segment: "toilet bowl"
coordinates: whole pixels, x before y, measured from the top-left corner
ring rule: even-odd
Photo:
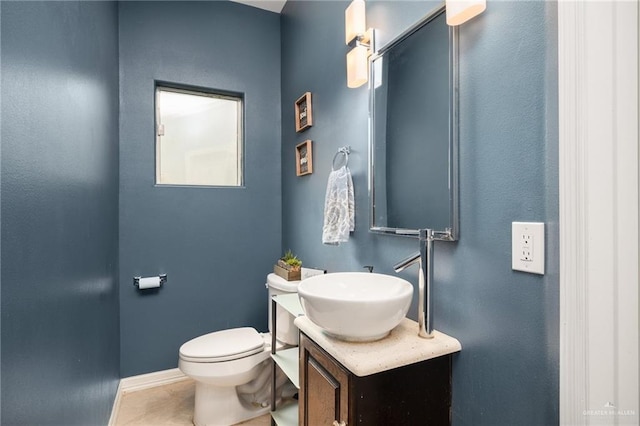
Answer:
[[[196,381],[196,389],[194,415],[194,422],[197,426],[212,425],[231,425],[263,414],[269,411],[269,383],[270,334],[259,334],[255,329],[247,327],[220,331],[201,336],[185,343],[180,349],[179,367],[182,372]],[[249,387],[250,393],[237,388],[240,386]]]
[[[232,425],[268,413],[270,409],[271,371],[271,333],[260,333],[252,327],[244,327],[219,331],[197,337],[183,344],[179,351],[179,369],[186,375],[194,379],[196,383],[194,415],[193,421],[196,426]],[[293,318],[281,317],[285,313],[278,312],[278,330],[276,342],[278,348],[297,344],[297,331],[293,325]],[[272,294],[286,293],[297,290],[297,282],[289,282],[273,274],[269,274],[267,285],[269,289],[269,307]],[[276,369],[280,375],[276,377],[277,389],[281,388],[287,381],[286,377]]]

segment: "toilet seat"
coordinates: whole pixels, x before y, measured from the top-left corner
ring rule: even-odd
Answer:
[[[185,361],[200,363],[211,363],[229,361],[249,356],[263,351],[265,344],[263,336],[251,327],[238,328],[219,331],[200,336],[185,343],[180,347],[179,354],[181,359]]]

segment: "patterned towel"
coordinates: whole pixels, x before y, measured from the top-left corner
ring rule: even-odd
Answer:
[[[324,218],[323,232],[322,239],[324,244],[335,245],[348,241],[350,231],[354,231],[355,217],[354,189],[351,174],[348,167],[344,166],[337,170],[334,170],[330,173],[328,181],[325,199]]]

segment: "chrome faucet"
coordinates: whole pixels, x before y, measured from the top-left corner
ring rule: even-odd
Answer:
[[[415,263],[419,263],[419,274],[418,279],[419,289],[418,312],[419,336],[425,338],[433,338],[433,301],[431,295],[433,276],[434,244],[434,231],[430,229],[419,229],[419,239],[420,251],[397,263],[394,267],[396,272],[400,272]]]

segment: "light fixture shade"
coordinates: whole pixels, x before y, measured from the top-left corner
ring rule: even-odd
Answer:
[[[366,25],[365,4],[364,0],[353,0],[345,11],[345,41],[347,45],[355,38],[359,35],[366,33]]]
[[[473,18],[483,12],[486,8],[486,0],[446,0],[446,21],[448,25],[453,26],[459,25]]]
[[[347,67],[347,84],[348,88],[356,88],[361,86],[368,81],[368,49],[364,46],[356,46],[350,51],[348,53],[346,57]]]

